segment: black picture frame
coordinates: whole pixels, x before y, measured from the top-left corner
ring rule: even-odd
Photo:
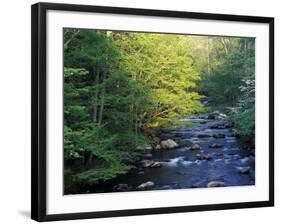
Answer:
[[[266,17],[262,17],[201,13],[177,11],[170,11],[143,9],[111,7],[80,5],[48,3],[37,3],[32,6],[32,47],[31,51],[32,65],[32,84],[31,94],[32,96],[31,114],[32,126],[32,161],[31,172],[32,176],[31,189],[32,200],[31,201],[31,218],[37,221],[47,221],[94,218],[124,216],[170,213],[186,212],[229,209],[248,208],[274,206],[274,18]],[[48,10],[57,10],[81,12],[94,12],[131,15],[154,16],[200,19],[222,21],[249,22],[269,24],[269,121],[269,201],[263,201],[204,205],[188,206],[166,207],[138,209],[108,211],[60,214],[48,215],[46,212],[46,132],[47,125],[46,118],[46,108],[47,110],[46,100],[46,14]]]

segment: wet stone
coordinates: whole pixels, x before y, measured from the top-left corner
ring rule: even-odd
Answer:
[[[213,137],[216,138],[225,138],[225,134],[218,133],[220,134],[214,134]]]
[[[192,144],[190,148],[192,150],[200,150],[201,148],[201,146],[199,144],[195,143],[196,144]]]
[[[207,186],[208,188],[217,187],[225,187],[226,186],[225,182],[221,181],[212,181],[208,183]]]
[[[222,146],[222,144],[218,143],[214,143],[209,146],[211,148],[221,148]]]
[[[250,167],[248,166],[246,167],[240,167],[238,168],[239,172],[239,173],[244,174],[249,174],[250,172]]]
[[[163,185],[165,186],[162,186],[158,189],[163,190],[167,190],[172,189],[172,186],[168,185]]]
[[[151,181],[147,181],[149,182],[146,182],[142,184],[137,187],[137,190],[145,190],[152,189],[155,185],[155,183]]]

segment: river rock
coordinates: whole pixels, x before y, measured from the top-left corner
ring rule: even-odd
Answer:
[[[152,150],[152,146],[147,144],[148,145],[138,146],[135,148],[140,151],[147,150]]]
[[[228,116],[227,115],[218,111],[215,111],[213,112],[208,115],[208,119],[224,119]]]
[[[161,149],[171,149],[175,148],[179,146],[174,140],[170,139],[166,140],[161,141],[161,144],[160,142]]]
[[[239,169],[239,173],[244,174],[249,174],[250,172],[250,167],[248,166],[246,167],[240,167]]]
[[[209,154],[203,154],[202,157],[203,160],[208,160],[212,159],[212,156]]]
[[[113,189],[117,191],[128,191],[132,189],[132,187],[127,184],[118,184],[114,186]]]
[[[214,111],[210,113],[207,118],[210,119],[216,119],[217,117],[220,113],[219,111]]]
[[[142,160],[141,163],[142,163],[142,167],[145,168],[159,168],[163,166],[162,162],[150,160]]]
[[[221,148],[222,146],[222,144],[218,143],[214,143],[209,146],[211,148]]]
[[[213,137],[216,138],[225,138],[225,134],[217,133],[219,134],[214,134]]]
[[[245,157],[241,159],[240,158],[240,162],[243,164],[245,164],[249,163],[250,159],[250,157]]]
[[[209,128],[213,129],[217,129],[219,126],[219,124],[215,123],[216,124],[212,124],[208,126]]]
[[[152,150],[153,149],[151,145],[146,145],[145,148],[145,150]]]
[[[216,119],[216,116],[220,113],[217,111],[213,111],[215,112],[210,113],[207,118],[210,119]]]
[[[210,181],[207,185],[208,188],[217,187],[224,187],[227,185],[222,181]]]
[[[167,190],[172,189],[172,186],[168,185],[163,185],[165,186],[162,186],[158,189],[163,190]]]
[[[155,186],[155,183],[151,181],[147,181],[149,182],[146,182],[142,184],[137,187],[138,190],[146,190],[150,189]]]
[[[191,145],[190,150],[200,150],[201,148],[202,147],[198,144],[196,143]]]
[[[158,142],[159,144],[161,140],[159,140],[161,139],[155,136],[153,139],[154,142],[158,144]]]
[[[156,150],[160,150],[161,148],[160,144],[157,144],[155,147]]]
[[[197,134],[198,139],[199,138],[203,138],[210,137],[210,135],[208,134],[202,133],[201,133]]]
[[[224,119],[228,116],[226,114],[222,113],[221,113],[215,118],[218,119]]]
[[[225,129],[226,128],[224,124],[222,123],[216,123],[209,125],[209,128],[212,129]]]
[[[160,162],[155,162],[149,167],[154,168],[159,168],[163,166],[164,165]]]
[[[196,154],[196,157],[200,160],[211,160],[212,158],[213,157],[209,154]]]
[[[215,115],[209,114],[211,115],[207,115],[209,116],[206,118],[211,119],[212,119],[212,120],[216,118]]]
[[[151,167],[151,165],[155,162],[151,160],[143,160],[141,161],[142,165],[143,168],[147,168]]]
[[[199,115],[198,118],[201,119],[207,119],[208,116],[204,115]]]
[[[235,123],[231,121],[228,121],[224,122],[224,127],[226,128],[230,128],[234,127]]]

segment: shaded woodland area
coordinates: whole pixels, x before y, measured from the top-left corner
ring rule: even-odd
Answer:
[[[141,154],[150,150],[159,150],[156,138],[158,131],[175,128],[181,125],[181,119],[193,115],[207,115],[214,111],[219,111],[228,115],[225,119],[235,123],[233,130],[234,134],[254,144],[255,126],[255,38],[180,35],[125,32],[101,31],[66,28],[64,32],[64,161],[65,168],[64,172],[65,193],[79,193],[80,187],[105,183],[126,174],[133,169]]]

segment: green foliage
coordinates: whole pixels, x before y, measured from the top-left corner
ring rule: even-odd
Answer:
[[[111,164],[108,166],[97,168],[91,169],[78,174],[79,175],[74,176],[74,181],[79,183],[80,184],[97,184],[103,182],[105,182],[114,178],[119,175],[124,174],[125,174],[133,167],[129,166],[121,166],[121,165],[117,163],[115,164]]]
[[[89,72],[86,70],[82,68],[70,68],[64,67],[64,76],[66,77],[70,77],[76,75],[76,76],[80,76],[87,75]]]
[[[247,76],[254,74],[255,48],[255,42],[253,38],[219,37],[191,37],[191,44],[193,53],[193,57],[197,71],[201,74],[202,80],[200,84],[200,92],[213,102],[213,106],[235,107],[240,99],[242,93],[240,87],[243,83],[243,79]]]
[[[254,138],[255,110],[255,38],[207,37],[194,37],[192,39],[193,53],[194,51],[193,57],[195,61],[195,66],[202,76],[202,81],[200,85],[200,92],[210,100],[211,104],[211,110],[219,109],[219,110],[231,107],[235,110],[235,114],[229,118],[232,119],[237,123],[237,132],[241,135],[246,135]]]
[[[156,127],[171,124],[175,119],[196,113],[202,112],[203,108],[200,102],[201,97],[196,91],[197,83],[200,79],[199,75],[192,66],[191,54],[191,50],[189,41],[186,37],[178,35],[135,33],[127,33],[124,35],[117,33],[117,43],[121,50],[122,62],[122,66],[126,68],[133,78],[138,81],[144,81],[146,86],[151,87],[153,95],[151,105],[146,112],[149,116],[150,122],[146,122],[148,127]],[[126,48],[121,46],[126,42]]]
[[[231,116],[231,119],[235,121],[238,124],[237,129],[237,133],[241,135],[246,136],[254,137],[255,133],[255,111],[253,110],[245,110],[247,111],[243,111]]]
[[[255,137],[255,84],[254,75],[255,74],[251,73],[242,80],[243,84],[239,87],[242,93],[238,103],[237,109],[237,113],[236,114],[231,116],[232,119],[238,124],[237,127],[238,134],[246,136],[253,138]]]
[[[239,123],[240,133],[248,133],[253,130],[254,119],[254,61],[253,40],[245,38],[203,37],[163,34],[82,30],[66,28],[64,32],[64,142],[65,174],[65,193],[76,192],[80,185],[103,183],[126,173],[132,168],[139,155],[138,146],[147,145],[148,133],[151,128],[158,128],[164,126],[177,126],[179,119],[186,116],[200,113],[204,111],[201,101],[205,95],[220,105],[237,107],[237,116],[232,118]]]

